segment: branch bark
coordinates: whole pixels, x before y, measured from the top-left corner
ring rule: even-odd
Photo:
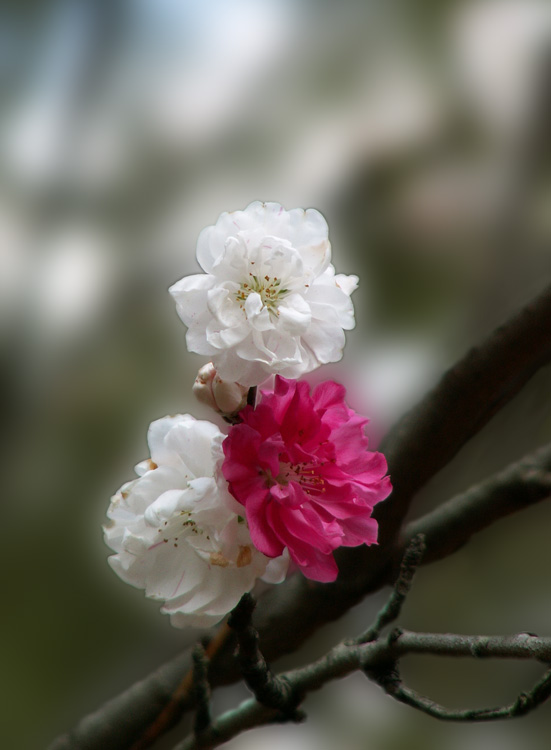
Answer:
[[[340,575],[334,584],[316,584],[297,576],[268,592],[259,603],[257,621],[262,651],[270,661],[294,650],[320,626],[339,617],[366,594],[379,588],[387,581],[392,568],[395,539],[413,497],[526,383],[539,368],[551,360],[551,290],[550,286],[537,299],[495,332],[480,346],[470,351],[412,411],[392,430],[382,447],[387,456],[394,489],[392,496],[375,508],[380,527],[378,547],[345,549],[338,556]],[[81,721],[72,732],[57,739],[49,750],[124,750],[147,729],[173,696],[189,666],[189,659],[182,655]],[[212,659],[209,673],[212,686],[233,682],[238,676],[233,653],[235,640],[231,638]],[[179,698],[181,713],[191,704],[187,693]]]
[[[278,678],[286,680],[296,693],[304,695],[354,671],[361,670],[399,701],[444,720],[475,721],[509,718],[528,712],[548,698],[551,692],[551,671],[550,669],[528,694],[523,693],[509,706],[491,709],[451,711],[403,686],[393,669],[399,659],[408,654],[428,654],[454,657],[528,659],[551,662],[551,638],[542,638],[524,633],[513,636],[474,636],[470,635],[417,633],[397,629],[382,639],[363,644],[340,644],[319,660],[305,667],[287,672]],[[212,749],[248,729],[277,721],[280,714],[276,709],[266,707],[252,698],[218,718],[201,738]],[[191,736],[175,746],[174,750],[194,750],[199,747]]]
[[[501,472],[448,501],[429,513],[409,523],[402,532],[396,548],[394,566],[397,570],[405,550],[415,536],[421,533],[425,536],[427,550],[423,558],[424,563],[434,561],[450,555],[465,544],[472,536],[500,519],[551,497],[551,443],[511,465]]]

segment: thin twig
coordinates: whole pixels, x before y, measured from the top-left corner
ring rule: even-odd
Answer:
[[[384,638],[362,644],[341,643],[316,662],[280,675],[297,691],[304,696],[332,681],[361,670],[386,689],[393,679],[399,685],[399,678],[394,670],[399,659],[408,654],[428,654],[455,657],[516,659],[532,659],[549,663],[551,659],[551,638],[542,638],[524,633],[513,636],[473,636],[469,635],[418,633],[396,629]],[[215,747],[248,729],[281,720],[281,712],[251,699],[217,718],[204,735],[211,747]],[[512,706],[481,711],[477,721],[518,716],[546,700],[551,693],[551,676],[548,671],[530,692],[521,694]],[[416,697],[419,710],[424,710],[428,705],[439,706],[403,687],[400,682],[401,691],[396,688],[396,699],[413,704]],[[192,736],[175,746],[174,750],[194,750],[197,746]],[[465,716],[476,714],[476,710],[469,710],[463,718],[462,712],[451,712],[455,721],[470,720]],[[441,707],[433,709],[443,714],[437,718],[446,718],[443,713],[448,710]]]
[[[530,691],[521,693],[514,702],[506,706],[483,709],[449,709],[422,695],[416,691],[403,685],[397,671],[393,672],[389,679],[381,678],[376,680],[391,697],[439,720],[461,722],[476,722],[491,721],[522,716],[535,709],[551,696],[551,669],[549,669]]]
[[[235,630],[239,646],[238,657],[241,671],[247,685],[253,693],[258,702],[265,706],[276,709],[287,719],[295,721],[302,721],[304,717],[303,713],[296,710],[301,698],[294,690],[285,677],[278,677],[274,676],[260,651],[258,643],[259,639],[258,633],[252,625],[252,616],[255,606],[255,601],[251,593],[246,593],[232,612],[228,621],[228,626]]]
[[[397,565],[411,539],[421,532],[426,536],[427,551],[422,562],[428,562],[446,557],[464,545],[471,536],[502,518],[526,508],[551,496],[551,443],[508,467],[504,470],[445,503],[420,518],[409,523],[403,531],[396,547],[395,558]]]
[[[305,667],[274,677],[258,648],[258,635],[251,624],[255,603],[251,594],[245,594],[231,615],[227,624],[237,632],[240,665],[248,685],[253,690],[256,700],[246,702],[219,717],[203,734],[200,740],[214,747],[250,728],[272,722],[298,719],[288,708],[299,704],[287,702],[298,695],[302,701],[308,692],[320,688],[324,684],[359,669],[397,700],[442,720],[467,721],[484,721],[514,717],[528,712],[547,699],[551,693],[551,670],[527,693],[523,693],[509,706],[487,709],[450,710],[404,686],[398,668],[399,659],[409,653],[418,653],[479,658],[497,657],[551,660],[551,640],[524,633],[509,637],[466,636],[460,635],[411,633],[397,627],[384,638],[379,637],[382,629],[397,618],[411,587],[414,575],[425,550],[424,538],[421,534],[413,538],[404,555],[399,576],[387,603],[377,615],[374,625],[356,640],[342,642],[321,659]],[[181,742],[174,750],[190,750],[202,746],[194,735]]]
[[[411,587],[415,573],[422,560],[426,549],[425,538],[424,534],[419,533],[411,538],[402,559],[399,576],[396,581],[390,598],[377,615],[374,624],[353,642],[359,644],[368,642],[377,639],[384,627],[397,619],[401,612],[402,607]]]
[[[189,669],[171,694],[158,714],[132,746],[130,750],[147,750],[158,738],[175,724],[188,707],[193,705],[192,689],[193,685],[193,669]],[[231,633],[226,623],[223,623],[205,649],[206,657],[210,659],[225,646]]]

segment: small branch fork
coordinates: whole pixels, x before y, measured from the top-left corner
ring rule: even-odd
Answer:
[[[485,709],[450,710],[402,684],[398,666],[399,658],[411,653],[463,657],[532,659],[551,664],[551,638],[541,638],[525,633],[509,636],[469,636],[454,634],[415,633],[396,628],[386,635],[381,635],[383,629],[398,618],[425,550],[425,538],[419,533],[411,541],[404,555],[399,575],[389,599],[377,615],[373,625],[356,639],[342,642],[316,662],[277,676],[271,672],[258,646],[258,634],[251,622],[255,603],[251,594],[246,594],[231,614],[228,626],[235,631],[239,645],[238,660],[244,680],[255,696],[211,722],[203,652],[196,650],[194,654],[194,681],[197,711],[193,734],[177,745],[173,750],[190,750],[216,747],[248,729],[275,722],[302,721],[306,716],[297,708],[309,692],[321,688],[324,684],[358,670],[383,688],[389,696],[437,719],[448,721],[478,722],[518,717],[530,712],[551,696],[551,667],[530,691],[521,693],[511,705]]]
[[[285,676],[278,677],[274,676],[259,649],[259,637],[258,633],[251,623],[253,613],[256,603],[251,594],[245,594],[231,614],[227,625],[235,631],[239,645],[238,658],[241,671],[246,683],[259,703],[280,712],[283,720],[302,721],[305,717],[303,713],[296,710],[297,705],[301,702],[302,696],[296,692],[293,686]]]

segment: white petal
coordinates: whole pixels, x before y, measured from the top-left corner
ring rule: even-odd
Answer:
[[[133,556],[138,557],[146,553],[150,543],[142,537],[136,535],[127,530],[126,529],[123,539],[123,547],[124,551]]]
[[[186,489],[173,489],[164,492],[145,510],[144,517],[146,523],[153,527],[158,528],[162,526],[164,522],[171,519],[173,515],[183,509],[184,505],[183,501],[186,493]]]
[[[310,245],[316,245],[328,238],[328,228],[326,220],[320,212],[312,208],[305,210],[297,208],[289,211],[290,223],[293,240],[293,245],[297,247],[302,247]]]
[[[331,259],[331,247],[328,240],[324,240],[316,245],[306,245],[298,249],[300,253],[305,265],[309,270],[311,278],[316,277],[322,273],[327,267]]]
[[[224,502],[221,502],[220,495],[216,481],[213,476],[205,476],[190,480],[188,490],[182,504],[182,509],[193,512],[195,519],[203,524],[210,524],[214,527],[222,527],[232,518],[232,514]]]
[[[257,202],[252,204],[245,210],[251,218],[257,217],[255,221],[262,222],[267,234],[271,234],[277,237],[290,241],[295,248],[301,248],[312,245],[317,245],[327,240],[328,236],[328,228],[324,217],[315,209],[305,210],[298,208],[287,211],[278,203],[271,203],[261,204]]]
[[[265,345],[265,351],[270,354],[273,363],[278,362],[287,365],[296,364],[301,361],[301,351],[297,337],[292,336],[285,331],[276,330],[266,334],[264,339]]]
[[[338,325],[346,330],[352,329],[355,325],[353,304],[349,296],[340,288],[333,284],[314,283],[304,295],[311,308],[312,314],[316,319],[329,322]]]
[[[286,577],[290,561],[287,547],[282,555],[276,558],[270,559],[267,565],[265,573],[260,577],[267,583],[277,584],[282,582]]]
[[[264,345],[261,332],[253,331],[252,336],[244,340],[237,348],[237,353],[241,359],[264,363],[270,365],[273,361],[273,353]]]
[[[228,326],[237,325],[241,323],[243,319],[243,314],[236,299],[236,295],[240,289],[237,284],[229,283],[222,286],[217,286],[207,292],[207,307],[212,316],[223,325]]]
[[[278,311],[278,330],[282,330],[294,335],[302,335],[307,329],[311,320],[311,311],[309,306],[302,296],[295,294],[291,294],[285,298],[284,303],[279,306]]]
[[[236,349],[223,351],[220,351],[214,359],[217,371],[223,379],[235,381],[247,386],[257,385],[265,380],[270,376],[270,372],[264,368],[261,364],[247,361],[238,354],[241,344]]]
[[[186,336],[186,343],[189,351],[211,357],[212,355],[216,354],[217,350],[213,345],[208,342],[207,337],[207,327],[212,320],[212,316],[207,312],[202,319],[197,320],[196,323],[189,327]]]
[[[191,597],[184,597],[178,601],[168,602],[162,610],[169,613],[178,612],[182,614],[188,613],[206,615],[219,619],[234,608],[243,594],[251,590],[254,584],[256,576],[250,574],[246,567],[238,569],[234,568],[223,568],[219,566],[212,566],[209,572],[209,587],[196,587]],[[187,625],[187,621],[179,620]]]
[[[145,587],[145,593],[150,598],[166,600],[178,594],[179,588],[183,583],[187,571],[195,565],[197,557],[192,549],[184,543],[175,548],[174,543],[170,540],[165,543],[161,541],[156,548],[149,551],[148,558],[149,566],[146,574]]]
[[[339,326],[328,324],[322,324],[313,320],[307,332],[302,338],[311,349],[319,363],[322,364],[339,361],[342,357],[343,349],[345,342],[345,337],[342,328]]]
[[[161,494],[171,489],[185,489],[188,479],[191,474],[180,457],[176,457],[179,466],[163,465],[153,471],[148,472],[136,482],[136,484],[124,501],[126,508],[134,512],[137,518],[141,517],[149,505]]]
[[[350,295],[358,288],[359,282],[359,277],[355,275],[336,274],[335,278],[335,282],[338,287],[343,290],[346,294]]]
[[[247,276],[249,269],[249,260],[248,256],[250,240],[246,235],[250,234],[239,231],[236,236],[231,236],[227,237],[223,254],[213,265],[213,272],[217,278],[224,283],[229,281],[240,285]]]
[[[185,277],[170,287],[169,292],[175,300],[177,305],[177,312],[184,323],[189,327],[207,308],[207,292],[215,285],[216,281],[213,276],[200,274]]]
[[[244,321],[240,324],[232,327],[224,327],[217,321],[212,320],[207,326],[206,331],[207,344],[211,345],[214,354],[221,349],[228,349],[234,347],[246,338],[250,332],[250,324]]]
[[[167,435],[165,439],[165,444],[168,448],[185,457],[185,462],[195,477],[212,477],[214,467],[213,463],[212,448],[214,439],[220,435],[220,431],[214,424],[204,421],[195,421],[193,422],[183,422],[175,426]]]
[[[148,444],[153,461],[158,465],[165,464],[176,465],[180,465],[180,461],[176,460],[172,451],[167,451],[165,444],[165,439],[172,428],[181,423],[195,420],[190,414],[178,414],[173,416],[167,416],[152,422],[148,430],[147,438]]]
[[[254,292],[249,294],[245,303],[245,312],[250,325],[259,331],[266,331],[274,328],[268,308],[264,305],[260,296],[258,293]]]
[[[225,212],[220,215],[215,225],[207,227],[200,233],[197,244],[196,256],[199,263],[206,272],[211,273],[216,265],[223,256],[227,246],[228,237],[237,237],[240,231],[250,229],[256,226],[262,221],[263,211],[261,202],[256,202],[251,204],[243,211]]]
[[[216,226],[207,226],[199,235],[196,248],[196,256],[199,263],[206,273],[212,273],[215,263],[223,256],[227,235],[223,229]]]
[[[108,562],[111,567],[123,581],[137,588],[145,588],[145,582],[147,571],[147,566],[145,557],[136,557],[124,552],[109,557]]]
[[[134,467],[135,471],[139,476],[143,476],[147,471],[151,470],[151,459],[147,459],[140,462]]]

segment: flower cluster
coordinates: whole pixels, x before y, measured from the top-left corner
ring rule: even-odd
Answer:
[[[138,477],[122,486],[112,499],[104,532],[107,545],[116,553],[109,558],[112,569],[125,581],[144,590],[147,596],[161,601],[174,626],[208,626],[223,618],[260,579],[275,584],[285,579],[289,561],[309,579],[324,582],[336,580],[338,569],[332,553],[339,547],[376,543],[377,527],[372,508],[392,491],[383,454],[370,451],[364,431],[367,420],[346,406],[344,387],[332,381],[321,382],[311,393],[309,385],[295,379],[323,364],[341,359],[345,330],[355,326],[350,295],[357,285],[356,276],[336,275],[331,263],[327,224],[314,209],[285,211],[279,204],[255,202],[242,211],[222,214],[217,223],[200,233],[196,256],[205,273],[184,278],[169,289],[187,329],[187,348],[213,360],[200,369],[193,388],[196,397],[230,422],[225,435],[216,425],[182,414],[153,421],[148,434],[150,458],[135,467]],[[274,387],[264,389],[256,406],[252,388],[275,374]]]
[[[356,276],[334,275],[326,220],[314,209],[285,211],[280,204],[253,202],[245,210],[222,214],[216,224],[203,230],[197,243],[197,260],[206,273],[185,277],[170,288],[180,316],[189,329],[186,338],[189,350],[210,357],[221,378],[250,386],[259,384],[275,372],[295,379],[323,364],[340,360],[345,341],[344,330],[354,328],[353,308],[350,296],[359,282]]]

